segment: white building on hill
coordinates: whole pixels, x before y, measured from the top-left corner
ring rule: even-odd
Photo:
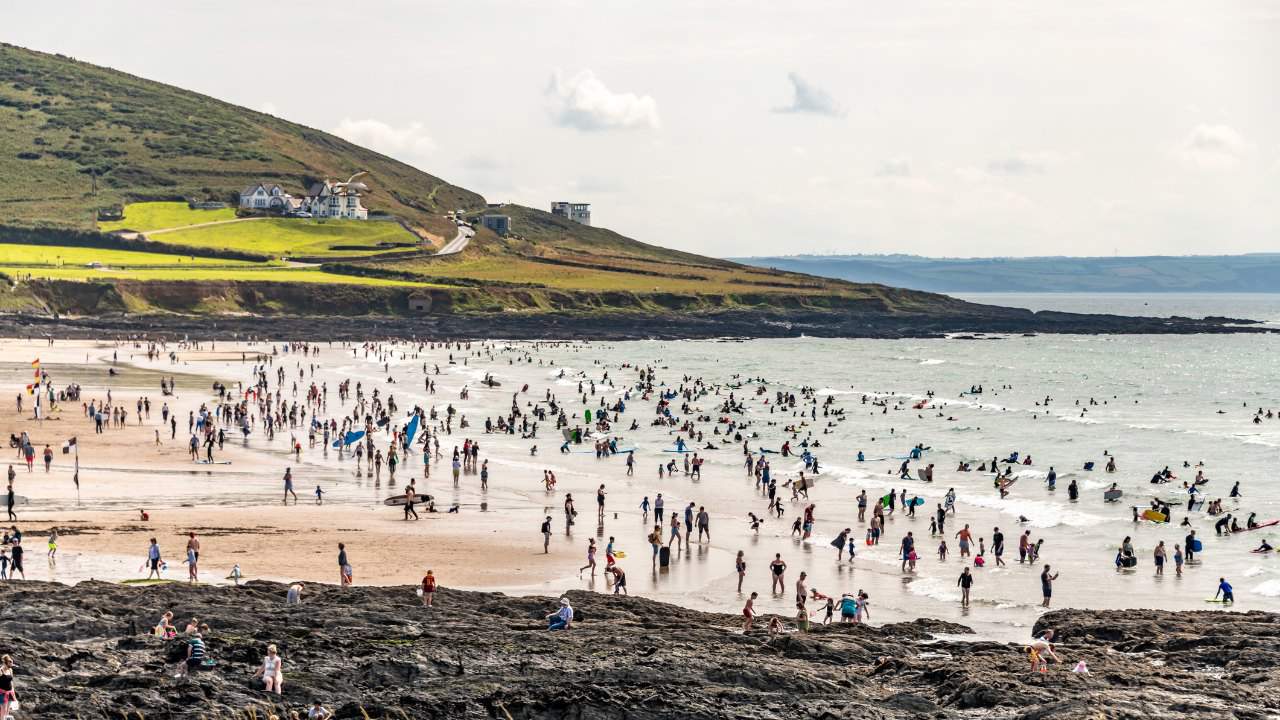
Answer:
[[[284,211],[288,209],[293,197],[277,184],[260,182],[241,191],[239,198],[239,207],[247,209],[274,210]]]
[[[551,202],[551,211],[553,215],[556,215],[584,225],[591,225],[590,203],[574,203],[559,201]]]
[[[361,203],[361,190],[368,189],[363,183],[349,182],[333,182],[327,180],[313,184],[302,204],[301,209],[312,214],[315,218],[333,218],[367,220],[369,211]]]
[[[245,209],[271,211],[287,214],[308,213],[315,218],[368,219],[368,210],[363,206],[361,198],[368,189],[367,184],[356,180],[367,173],[362,172],[354,175],[345,182],[326,180],[311,185],[304,197],[296,198],[274,183],[261,182],[246,188],[240,194],[239,207]]]

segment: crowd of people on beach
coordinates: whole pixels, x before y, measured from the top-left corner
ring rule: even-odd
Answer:
[[[434,482],[477,482],[479,492],[489,491],[491,467],[481,448],[485,435],[519,436],[537,458],[539,432],[557,434],[561,454],[590,453],[601,463],[621,462],[628,478],[636,476],[638,450],[626,438],[642,425],[669,433],[670,445],[654,468],[656,481],[710,479],[706,456],[740,451],[747,481],[741,493],[759,506],[746,515],[751,533],[791,512],[791,538],[806,544],[829,527],[837,565],[854,566],[861,552],[876,553],[896,519],[928,517],[928,542],[915,527],[894,538],[899,572],[910,577],[930,554],[939,563],[958,562],[958,603],[966,610],[980,593],[984,567],[1006,567],[1006,535],[998,525],[985,534],[962,522],[966,508],[956,488],[948,488],[930,510],[923,495],[934,492],[935,464],[927,461],[932,448],[920,442],[901,456],[871,458],[856,449],[856,464],[892,461],[885,478],[915,484],[877,496],[858,490],[856,519],[824,516],[819,504],[831,495],[813,491],[825,468],[818,453],[854,453],[854,449],[826,447],[822,441],[856,408],[868,413],[911,412],[955,419],[931,390],[922,397],[862,394],[852,409],[813,387],[785,388],[760,377],[666,377],[662,366],[630,363],[552,374],[556,388],[510,388],[510,407],[474,428],[466,413],[473,390],[465,383],[445,406],[405,401],[390,366],[421,362],[422,392],[429,401],[438,397],[442,361],[452,366],[497,365],[504,350],[507,362],[554,368],[536,343],[515,347],[476,342],[365,343],[338,348],[353,360],[381,366],[386,387],[349,377],[336,382],[332,411],[329,380],[316,378],[322,345],[291,341],[240,356],[247,378],[234,384],[215,383],[211,394],[185,416],[189,457],[193,463],[216,464],[229,438],[288,436],[287,451],[302,473],[303,453],[311,461],[353,461],[356,474],[396,488],[384,504],[402,507],[405,522],[436,511],[435,498],[422,490],[446,456],[450,472]],[[650,569],[657,577],[694,546],[711,546],[713,508],[691,499],[669,512],[662,491],[639,503],[639,526],[618,525],[605,545],[602,571],[596,537],[588,537],[579,574],[601,575],[614,594],[627,595],[624,542],[643,537],[652,548]],[[1203,542],[1192,525],[1193,512],[1216,518],[1215,535],[1247,532],[1276,525],[1250,512],[1243,526],[1218,498],[1206,504],[1204,463],[1181,465],[1196,478],[1181,483],[1183,497],[1154,496],[1146,507],[1132,506],[1133,523],[1173,524],[1173,509],[1185,506],[1185,537],[1169,551],[1163,539],[1150,551],[1155,575],[1171,560],[1177,577],[1198,560]],[[766,569],[772,597],[794,600],[794,620],[770,613],[766,634],[809,631],[815,616],[822,625],[867,622],[871,619],[870,595],[862,588],[820,592],[803,571],[788,585],[788,564],[779,551]],[[146,394],[123,403],[109,385],[86,399],[77,383],[58,390],[48,372],[40,372],[33,393],[47,399],[46,409],[75,402],[95,435],[152,422],[153,403]],[[989,473],[1001,499],[1031,489],[1013,484],[1036,464],[1029,453],[1015,452],[960,461],[955,473]],[[1017,532],[1018,566],[1038,568],[1038,605],[1049,608],[1059,573],[1043,560],[1048,534],[1036,537],[1023,516]],[[733,567],[745,633],[755,632],[760,590],[743,590],[753,579],[744,550],[737,550]],[[560,493],[553,468],[530,480],[563,507],[565,535],[573,536],[578,510],[571,492]],[[0,578],[25,576],[22,534],[13,524],[0,548]],[[40,451],[26,430],[10,436],[20,466],[34,474],[38,454],[48,473],[55,455],[47,442]],[[177,439],[180,412],[168,405],[175,382],[164,381],[155,443]],[[181,351],[202,349],[199,343],[134,342],[149,360],[178,362]],[[281,693],[284,662],[270,645],[257,675],[266,692]],[[183,634],[190,645],[184,671],[212,666],[195,620]],[[162,580],[166,566],[157,537],[150,538],[143,565],[148,580]],[[1139,561],[1130,535],[1117,545],[1116,572],[1133,573]],[[200,540],[192,530],[184,551],[189,583],[199,582]],[[602,537],[610,518],[607,482],[596,488],[596,535]],[[567,597],[547,618],[548,630],[570,630],[575,615]],[[1027,647],[1035,670],[1054,656],[1051,632]],[[350,587],[356,578],[344,543],[338,543],[339,585]],[[425,607],[435,607],[438,579],[429,569],[417,589]],[[284,471],[282,505],[298,504],[294,465]],[[17,471],[8,466],[7,519],[15,522]],[[553,515],[540,522],[541,553],[552,554]],[[1219,577],[1214,601],[1235,602],[1231,584]],[[1151,485],[1176,483],[1178,476],[1165,467],[1152,474]],[[486,392],[503,392],[496,372],[486,372],[481,385]],[[1104,475],[1118,473],[1118,458],[1104,450]],[[1124,493],[1115,482],[1099,501],[1116,504]],[[302,603],[303,585],[292,583],[285,601]],[[1058,471],[1048,466],[1045,492],[1056,492]],[[1074,477],[1066,487],[1071,503],[1083,499]],[[1227,496],[1237,507],[1245,498],[1238,481]],[[49,561],[56,562],[57,528],[49,534]],[[1077,407],[1082,415],[1101,403],[1091,397]],[[1273,411],[1257,409],[1252,422],[1273,419]],[[316,483],[314,503],[322,506],[326,490]],[[227,578],[238,585],[243,575],[237,564]],[[155,634],[170,638],[170,626],[162,621]],[[1046,411],[1055,401],[1047,396],[1035,404]],[[1082,461],[1082,472],[1094,472],[1095,460]],[[569,398],[556,393],[567,386],[577,388]],[[1273,550],[1264,537],[1255,553]],[[976,384],[967,394],[981,397],[985,390]],[[17,411],[24,413],[24,394],[18,394]]]

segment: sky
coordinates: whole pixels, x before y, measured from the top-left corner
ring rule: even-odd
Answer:
[[[691,0],[390,1],[278,3],[65,0],[7,6],[0,40],[127,71],[339,134],[498,201],[547,209],[554,200],[592,203],[593,223],[644,241],[714,256],[881,253],[962,256],[1205,254],[1280,251],[1280,0],[1076,0],[1060,3],[949,0],[710,2]]]

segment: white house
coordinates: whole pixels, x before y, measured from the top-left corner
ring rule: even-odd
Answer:
[[[552,214],[559,216],[584,225],[591,225],[590,203],[575,203],[560,201],[551,202],[551,210]]]
[[[327,180],[313,184],[300,208],[318,218],[334,218],[367,220],[369,211],[362,205],[360,189],[365,189],[365,184],[349,181],[345,183]]]
[[[293,197],[277,184],[269,183],[257,183],[240,192],[239,207],[249,209],[274,210],[287,210]]]

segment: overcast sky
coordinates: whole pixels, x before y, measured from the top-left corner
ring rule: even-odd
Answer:
[[[645,241],[718,256],[811,253],[901,252],[945,256],[1167,254],[1280,251],[1280,1],[1076,0],[1069,2],[699,2],[693,1],[381,2],[153,2],[11,3],[0,39],[167,82],[343,135],[496,200],[547,208],[551,200],[591,202],[595,223]]]

